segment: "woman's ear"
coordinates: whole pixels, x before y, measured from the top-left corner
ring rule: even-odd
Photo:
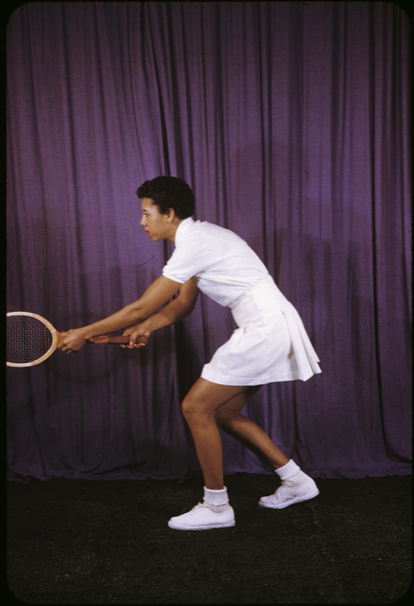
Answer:
[[[169,208],[167,213],[165,213],[167,217],[168,222],[173,222],[176,217],[175,211],[173,208]]]

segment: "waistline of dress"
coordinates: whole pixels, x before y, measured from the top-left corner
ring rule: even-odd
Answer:
[[[272,277],[268,275],[247,289],[229,305],[233,318],[238,326],[252,326],[262,327],[271,325],[276,321],[279,314],[289,310],[292,306],[276,285]]]
[[[239,307],[245,301],[246,297],[253,296],[257,293],[260,293],[266,291],[270,293],[277,299],[281,302],[288,302],[286,298],[277,286],[274,281],[271,275],[269,273],[267,276],[261,279],[256,282],[250,287],[245,289],[237,298],[227,306],[233,311]]]

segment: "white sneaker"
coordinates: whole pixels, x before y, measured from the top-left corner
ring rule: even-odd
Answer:
[[[204,503],[198,503],[191,511],[176,517],[171,518],[168,523],[168,527],[179,530],[202,530],[218,528],[231,527],[235,525],[235,518],[233,509],[231,506],[223,512],[219,513],[214,512]]]
[[[262,497],[259,501],[259,506],[276,509],[281,509],[293,504],[311,499],[315,497],[320,493],[313,479],[300,471],[292,478],[282,481],[282,485],[277,489],[275,493],[269,496]]]

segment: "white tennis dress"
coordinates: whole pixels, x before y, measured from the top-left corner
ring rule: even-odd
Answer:
[[[227,342],[217,350],[210,362],[204,366],[201,375],[205,379],[218,384],[248,386],[299,379],[304,381],[321,372],[318,357],[312,345],[297,311],[276,286],[263,263],[245,241],[229,230],[207,222],[195,221],[190,217],[181,222],[176,231],[174,252],[161,273],[166,277],[182,284],[196,276],[199,290],[221,305],[229,308],[238,327]]]

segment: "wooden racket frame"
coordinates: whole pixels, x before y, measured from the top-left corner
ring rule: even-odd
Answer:
[[[52,336],[52,344],[46,353],[34,361],[22,363],[14,363],[6,361],[7,366],[12,367],[30,367],[42,363],[52,355],[66,337],[66,335],[60,333],[47,319],[40,315],[35,313],[20,311],[15,312],[8,312],[6,317],[13,316],[27,316],[32,317],[43,323],[49,330]],[[129,336],[114,336],[100,335],[102,336],[93,337],[87,340],[86,343],[99,344],[123,344],[127,345],[129,342]],[[146,345],[148,341],[147,337],[142,336],[137,339],[136,343],[142,343]]]

